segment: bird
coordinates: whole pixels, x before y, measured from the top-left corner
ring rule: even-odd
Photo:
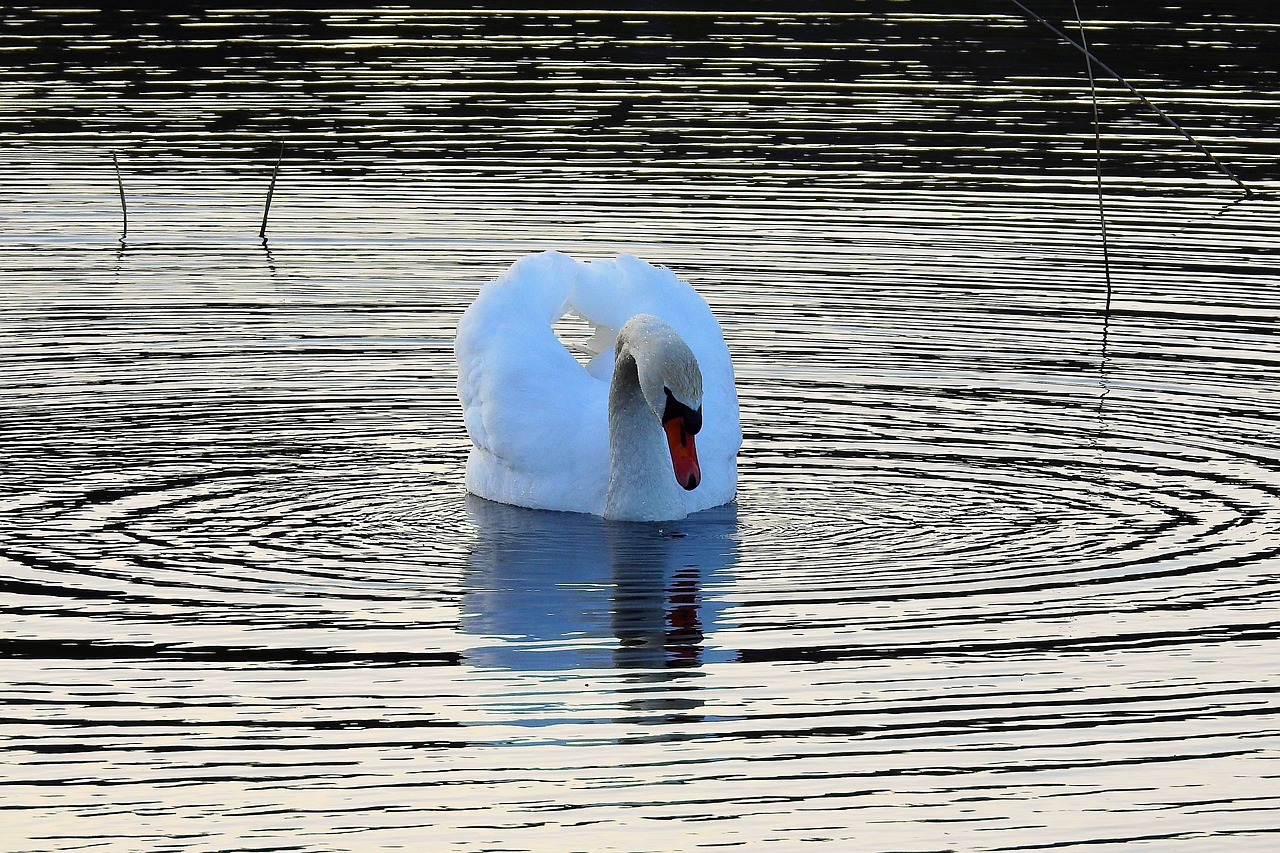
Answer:
[[[721,327],[703,297],[670,270],[628,254],[584,263],[555,250],[520,257],[501,277],[484,285],[460,318],[454,343],[464,424],[472,443],[466,465],[466,490],[490,501],[537,509],[587,513],[618,521],[668,521],[734,501],[742,433],[733,367]],[[592,327],[585,365],[573,356],[552,327],[568,314],[579,317]]]

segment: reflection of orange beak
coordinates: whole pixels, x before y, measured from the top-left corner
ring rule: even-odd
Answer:
[[[675,476],[679,484],[686,490],[693,490],[699,484],[701,477],[693,435],[686,431],[682,417],[673,417],[663,424],[667,437]]]

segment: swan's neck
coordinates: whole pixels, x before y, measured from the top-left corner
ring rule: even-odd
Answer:
[[[610,387],[608,418],[609,422],[610,474],[606,495],[605,518],[632,521],[670,520],[682,518],[686,515],[682,494],[673,474],[670,454],[663,429],[646,402],[639,383],[636,362],[627,347],[621,347],[616,359]]]

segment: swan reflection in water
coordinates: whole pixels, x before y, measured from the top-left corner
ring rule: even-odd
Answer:
[[[620,523],[585,514],[543,511],[505,505],[468,495],[467,511],[478,531],[465,576],[461,628],[476,642],[464,656],[471,665],[523,670],[557,670],[611,667],[630,669],[683,669],[733,657],[730,653],[707,648],[705,642],[725,607],[714,592],[728,584],[737,556],[736,504],[730,504],[667,523]]]

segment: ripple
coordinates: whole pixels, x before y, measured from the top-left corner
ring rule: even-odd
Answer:
[[[1245,281],[1220,304],[1186,305],[1152,287],[1103,318],[1093,281],[1060,277],[1070,236],[1052,230],[1032,246],[1010,222],[984,227],[989,210],[1011,220],[1019,200],[954,196],[961,218],[913,246],[907,236],[929,217],[858,193],[841,227],[900,217],[881,241],[791,263],[795,245],[821,246],[833,220],[792,218],[794,242],[763,241],[719,264],[703,255],[706,239],[672,244],[722,314],[737,360],[747,438],[737,512],[618,538],[601,521],[478,506],[465,500],[448,334],[469,292],[464,263],[495,264],[517,244],[486,246],[461,262],[443,242],[411,246],[417,264],[434,264],[427,299],[416,284],[382,289],[409,261],[340,285],[346,264],[363,268],[378,253],[334,239],[316,257],[281,247],[272,298],[248,297],[273,273],[243,262],[245,246],[207,242],[199,252],[143,247],[93,293],[65,299],[33,286],[9,295],[31,332],[3,377],[21,465],[6,472],[2,656],[27,669],[9,680],[6,743],[36,769],[13,779],[32,815],[66,809],[44,794],[59,780],[85,813],[115,822],[141,808],[279,834],[270,791],[349,798],[318,809],[390,844],[406,841],[409,825],[444,820],[452,837],[497,845],[510,823],[557,827],[586,820],[622,830],[637,821],[717,824],[730,809],[736,830],[786,843],[813,835],[806,813],[851,844],[850,814],[896,827],[893,802],[920,801],[957,827],[962,800],[1013,847],[1037,843],[994,804],[1071,801],[1107,817],[1088,841],[1110,838],[1125,815],[1174,814],[1180,835],[1229,830],[1264,839],[1273,797],[1242,801],[1237,781],[1267,774],[1262,741],[1275,726],[1275,684],[1259,653],[1280,639],[1274,608],[1280,492],[1268,418],[1277,401],[1263,339],[1268,272]],[[939,255],[981,237],[986,243],[951,281],[938,282]],[[1238,253],[1261,222],[1224,222],[1220,253]],[[1204,777],[1188,799],[1162,785],[1171,763]],[[988,269],[1015,262],[1049,289],[1037,294]],[[1190,270],[1213,256],[1216,231],[1182,257]],[[1078,837],[1066,807],[1045,819],[1057,837]],[[704,222],[751,229],[756,207]],[[897,252],[894,286],[874,260]],[[654,786],[680,783],[697,793],[671,798]],[[1213,804],[1244,802],[1225,823]]]
[[[1272,340],[1280,290],[1272,198],[1236,199],[1213,167],[1110,83],[1101,90],[1112,292],[1108,305],[1097,232],[1090,113],[1080,62],[1009,10],[975,18],[926,1],[909,9],[734,13],[489,10],[149,14],[30,9],[5,12],[3,81],[0,336],[0,760],[6,841],[16,849],[420,849],[424,830],[456,849],[831,847],[856,850],[1114,848],[1269,850],[1274,842],[1280,574],[1280,382]],[[709,299],[735,357],[745,433],[738,504],[671,524],[631,526],[468,499],[451,336],[474,292],[523,253],[553,247],[587,258],[630,251],[676,270]],[[1273,24],[1235,1],[1207,16],[1167,9],[1138,20],[1086,21],[1099,49],[1263,192],[1275,192]],[[279,140],[287,145],[265,243],[255,237]],[[129,197],[129,238],[121,230],[113,150]]]

